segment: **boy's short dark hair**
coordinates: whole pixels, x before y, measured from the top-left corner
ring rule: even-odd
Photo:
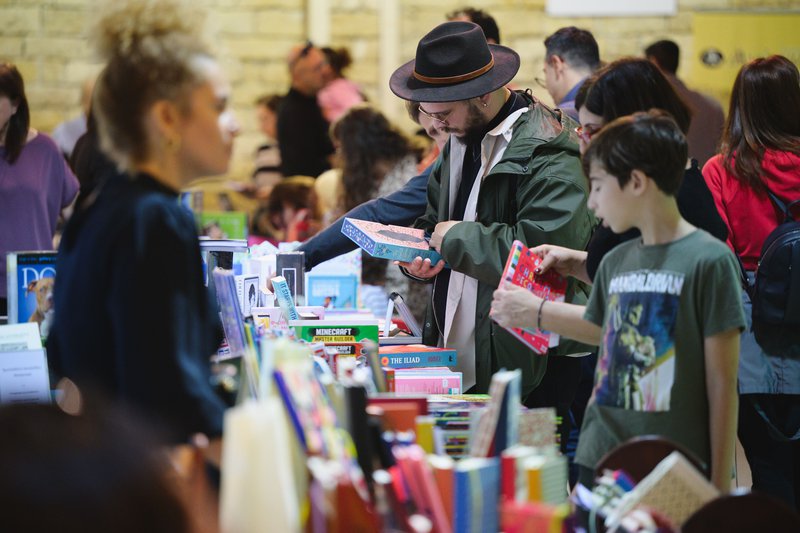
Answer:
[[[584,171],[588,177],[592,162],[597,162],[610,174],[617,178],[622,189],[629,181],[633,170],[639,170],[652,179],[660,190],[669,195],[675,196],[681,184],[688,157],[688,146],[686,138],[673,118],[662,110],[652,109],[646,112],[639,112],[614,120],[593,137],[588,149],[582,159]]]

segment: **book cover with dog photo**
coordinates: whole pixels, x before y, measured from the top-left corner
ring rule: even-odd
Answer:
[[[55,265],[57,255],[55,251],[33,251],[29,252],[9,252],[7,257],[8,324],[31,322],[35,322],[39,325],[42,337],[46,337],[53,312],[53,290],[56,272]]]

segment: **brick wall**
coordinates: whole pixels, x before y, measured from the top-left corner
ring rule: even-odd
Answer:
[[[544,12],[544,0],[477,0],[432,2],[428,0],[398,0],[401,17],[397,22],[401,38],[399,53],[402,61],[413,57],[417,41],[449,11],[466,4],[485,9],[497,19],[504,43],[521,53],[522,65],[517,81],[519,86],[533,88],[536,95],[549,102],[549,96],[532,81],[540,74],[544,57],[543,38],[560,27],[572,24],[590,29],[599,42],[603,59],[612,60],[625,55],[640,54],[644,46],[655,39],[667,37],[674,39],[682,46],[684,54],[690,53],[692,45],[692,13],[709,9],[797,9],[794,0],[679,0],[677,17],[570,19],[547,17]],[[93,57],[87,38],[97,0],[0,0],[0,58],[17,63],[26,81],[34,127],[49,132],[59,122],[77,114],[80,85],[83,80],[99,71],[100,66]],[[252,101],[261,93],[285,91],[289,83],[283,59],[291,45],[306,38],[309,16],[305,11],[310,0],[195,0],[190,4],[208,12],[206,32],[234,86],[233,105],[243,129],[236,148],[231,177],[243,178],[249,173],[252,150],[259,141],[252,109]],[[380,79],[379,58],[381,3],[393,0],[329,0],[330,44],[349,46],[355,62],[348,75],[361,84],[372,102],[380,103],[384,97],[386,80]],[[411,124],[401,115],[401,106],[393,106],[386,110],[407,128]]]

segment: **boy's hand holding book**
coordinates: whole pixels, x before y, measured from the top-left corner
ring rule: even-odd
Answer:
[[[548,270],[553,269],[559,274],[564,277],[572,277],[585,282],[591,284],[586,268],[587,252],[567,248],[553,245],[545,244],[531,249],[531,252],[543,260],[537,269],[536,274],[545,274]]]
[[[536,329],[540,326],[537,322],[537,310],[544,300],[524,288],[507,282],[493,293],[490,315],[497,323],[506,328],[515,328]]]

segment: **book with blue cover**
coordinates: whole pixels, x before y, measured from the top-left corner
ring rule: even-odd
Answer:
[[[406,345],[384,346],[380,347],[379,352],[381,366],[398,369],[403,368],[442,367],[455,367],[457,362],[457,354],[456,350],[452,349],[432,347],[416,344],[418,345]]]
[[[434,265],[441,259],[441,255],[430,247],[423,230],[419,229],[390,225],[386,225],[374,222],[349,218],[345,218],[341,232],[373,257],[406,262],[412,262],[416,257],[429,258]]]
[[[56,259],[57,253],[53,251],[32,251],[28,252],[9,252],[6,259],[7,263],[8,324],[31,322],[36,322],[42,330],[42,336],[45,338],[53,307],[53,291],[56,272]]]
[[[357,307],[358,276],[354,274],[332,275],[309,273],[306,281],[307,303],[311,306],[321,306],[327,309],[353,309]]]
[[[491,458],[475,458],[463,459],[455,464],[454,484],[453,533],[474,533],[499,531],[499,524],[498,503],[500,491],[500,464],[498,456]]]

